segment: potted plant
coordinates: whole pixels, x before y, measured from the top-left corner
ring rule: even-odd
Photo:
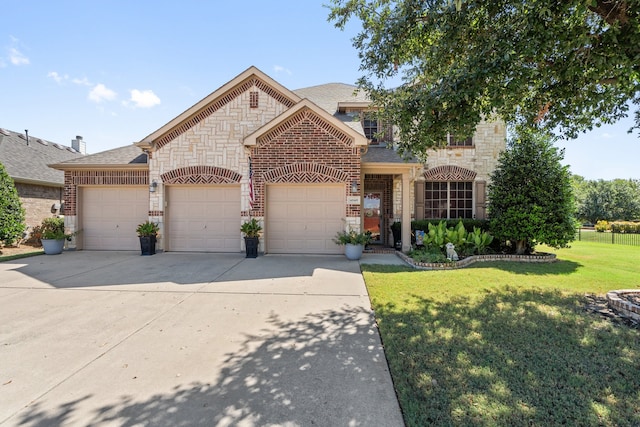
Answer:
[[[46,218],[42,221],[40,229],[40,238],[45,254],[49,255],[53,255],[62,253],[64,246],[65,240],[70,240],[73,235],[65,233],[64,218]]]
[[[152,255],[156,253],[155,249],[159,228],[158,224],[152,222],[148,220],[138,225],[136,231],[138,235],[140,241],[141,251],[141,255]]]
[[[371,233],[368,231],[363,233],[351,229],[348,231],[344,231],[338,232],[333,240],[336,244],[345,246],[345,256],[350,260],[358,260],[361,258],[364,247],[371,241]]]
[[[259,223],[254,217],[248,221],[242,224],[240,230],[244,235],[246,254],[246,258],[256,258],[258,254],[259,237],[262,230],[262,228]]]

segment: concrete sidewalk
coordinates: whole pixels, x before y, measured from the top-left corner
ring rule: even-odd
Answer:
[[[145,258],[133,252],[91,252],[79,251],[0,263],[0,384],[0,426],[89,425],[212,425],[363,426],[368,425],[403,426],[403,422],[358,264],[339,256],[264,256],[249,260],[238,254],[165,253]]]

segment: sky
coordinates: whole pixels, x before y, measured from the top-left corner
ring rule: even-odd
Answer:
[[[17,132],[30,131],[28,135],[67,145],[78,135],[83,136],[90,154],[140,141],[249,67],[253,65],[290,90],[332,82],[354,84],[362,74],[357,52],[350,42],[360,28],[358,21],[350,22],[343,32],[327,21],[329,10],[323,6],[329,0],[246,0],[242,2],[204,1],[94,0],[0,0],[3,19],[0,29],[0,127]],[[574,140],[559,143],[572,172],[588,179],[640,178],[640,140],[638,133],[626,134],[633,121],[626,119],[612,126],[599,128]]]

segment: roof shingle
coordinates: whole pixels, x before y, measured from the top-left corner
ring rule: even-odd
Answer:
[[[50,168],[47,164],[56,163],[77,158],[82,158],[83,155],[70,147],[55,143],[30,135],[28,144],[24,134],[2,129],[0,133],[0,162],[4,165],[7,172],[16,182],[23,182],[40,183],[45,185],[60,186],[64,185],[64,172]]]

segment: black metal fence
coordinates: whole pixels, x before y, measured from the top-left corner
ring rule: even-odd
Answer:
[[[596,232],[595,230],[582,228],[577,230],[576,240],[582,241],[602,243],[629,245],[640,246],[640,234],[630,233],[600,232]]]

